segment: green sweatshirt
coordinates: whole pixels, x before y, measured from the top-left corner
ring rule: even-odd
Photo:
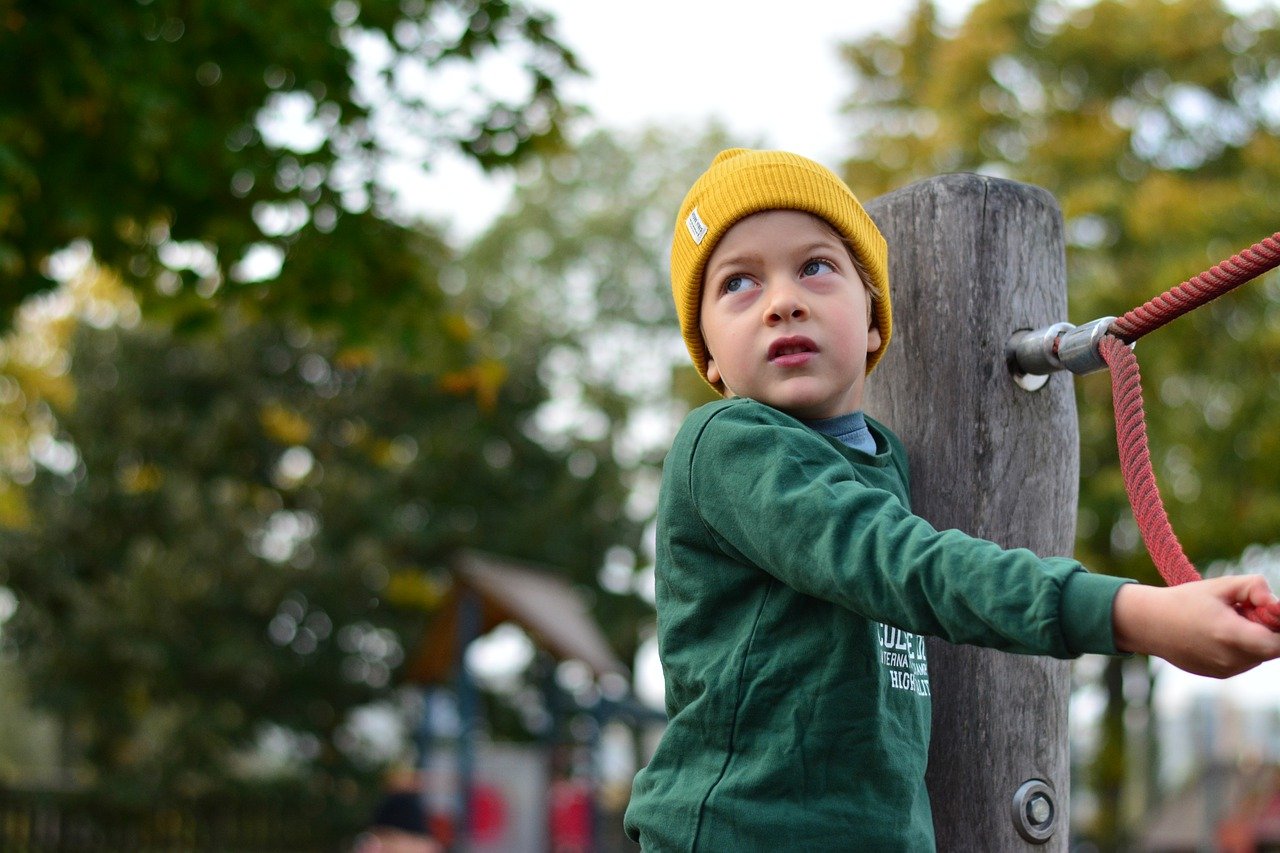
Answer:
[[[1086,652],[1114,653],[1110,607],[1122,580],[1088,573],[1074,559],[1038,557],[1027,550],[1008,550],[953,530],[939,532],[910,512],[905,453],[896,435],[868,418],[879,452],[871,456],[816,432],[788,415],[752,400],[734,398],[704,406],[687,417],[665,462],[658,516],[656,588],[660,655],[665,674],[668,727],[649,765],[637,775],[625,820],[627,833],[647,851],[851,850],[929,850],[935,843],[924,777],[930,731],[929,683],[922,634],[1014,652],[1069,657]]]

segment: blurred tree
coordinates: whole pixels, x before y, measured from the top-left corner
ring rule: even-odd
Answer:
[[[628,515],[649,524],[656,504],[661,461],[684,412],[714,395],[691,368],[676,325],[667,272],[672,216],[688,186],[729,141],[723,128],[709,127],[699,131],[645,130],[631,136],[599,130],[572,148],[522,167],[510,206],[463,253],[457,266],[448,269],[441,284],[487,328],[486,340],[511,364],[534,364],[547,397],[530,422],[540,442],[553,448],[578,443],[579,462],[617,464],[629,488]],[[617,595],[602,599],[597,611],[616,648],[630,661],[641,638],[652,631],[652,610],[634,596],[652,576],[652,536],[645,535],[642,548],[616,550],[600,577],[601,587]]]
[[[18,608],[4,627],[35,701],[61,718],[78,753],[68,758],[100,790],[143,797],[159,792],[199,793],[244,776],[265,743],[283,746],[291,768],[334,796],[355,796],[358,788],[344,783],[366,770],[351,724],[353,709],[387,693],[423,615],[437,603],[446,581],[439,568],[453,548],[473,546],[566,568],[575,581],[592,588],[609,547],[634,544],[637,526],[621,511],[626,493],[609,459],[573,464],[574,445],[550,452],[528,437],[525,420],[543,400],[528,365],[503,366],[479,357],[463,370],[429,376],[363,349],[339,348],[297,325],[233,325],[218,340],[181,338],[156,328],[82,330],[75,342],[71,376],[76,401],[56,407],[57,425],[26,489],[30,523],[0,532],[0,586],[13,589]],[[451,327],[461,349],[475,331],[461,319]]]
[[[240,3],[179,3],[172,0],[133,0],[105,5],[79,0],[0,0],[0,329],[23,298],[53,286],[47,258],[76,241],[87,241],[99,263],[118,272],[148,302],[158,301],[184,323],[209,322],[213,301],[342,328],[348,335],[401,327],[422,308],[424,277],[394,191],[452,150],[490,168],[556,142],[565,111],[555,83],[578,69],[574,58],[556,39],[548,16],[509,0],[285,0],[262,7]]]
[[[1273,6],[1235,14],[1217,0],[1104,0],[1088,3],[981,0],[956,28],[943,27],[932,3],[920,2],[899,34],[873,36],[845,46],[855,81],[846,108],[855,140],[845,176],[868,197],[943,171],[978,171],[1041,185],[1059,198],[1066,222],[1072,321],[1124,312],[1275,231],[1280,207],[1280,114],[1274,96],[1280,77],[1280,29]],[[1173,523],[1191,559],[1202,567],[1280,534],[1280,469],[1263,462],[1280,454],[1280,434],[1273,425],[1280,403],[1280,281],[1272,275],[1142,341],[1139,350],[1149,405],[1153,459]],[[1117,462],[1107,376],[1079,379],[1083,483],[1076,552],[1099,570],[1158,582],[1128,509]],[[1104,844],[1124,844],[1118,798],[1124,773],[1123,708],[1119,662],[1105,680],[1111,695],[1096,781],[1103,806],[1095,830]]]
[[[56,429],[52,406],[71,406],[75,391],[68,372],[70,362],[67,346],[78,324],[105,325],[136,322],[137,306],[115,277],[97,271],[73,278],[56,291],[29,300],[17,311],[13,327],[0,337],[0,528],[21,527],[31,523],[24,488],[35,478],[37,460],[54,447],[50,440]],[[48,786],[66,782],[58,762],[58,740],[55,720],[31,707],[25,680],[3,630],[17,603],[12,591],[0,584],[0,706],[0,779],[6,783]]]
[[[660,463],[672,428],[689,404],[706,401],[711,393],[691,367],[679,335],[667,275],[672,216],[686,190],[718,151],[731,144],[724,129],[712,126],[697,133],[647,130],[628,138],[612,132],[596,132],[574,148],[525,168],[509,207],[462,256],[456,288],[462,301],[485,317],[517,362],[545,352],[540,374],[556,408],[540,420],[546,431],[597,441],[602,453],[618,454],[627,464]],[[672,406],[673,371],[677,402]]]
[[[58,760],[58,731],[55,720],[48,715],[33,710],[28,698],[26,684],[12,655],[4,654],[4,638],[0,635],[0,786],[15,786],[19,785],[53,787],[62,782]],[[0,591],[0,634],[8,610],[7,592]]]
[[[60,290],[29,301],[16,315],[14,326],[0,337],[0,526],[18,526],[29,520],[21,488],[34,477],[33,449],[38,453],[54,426],[51,405],[70,405],[75,391],[68,375],[69,357],[66,347],[79,322],[102,325],[121,321],[136,321],[137,307],[116,278],[100,271],[76,277]]]

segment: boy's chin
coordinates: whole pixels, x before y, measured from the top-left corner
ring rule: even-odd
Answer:
[[[770,394],[760,401],[795,417],[807,420],[816,420],[849,414],[860,409],[862,403],[860,390],[851,389],[843,393],[795,393],[800,389],[794,389],[792,394]]]

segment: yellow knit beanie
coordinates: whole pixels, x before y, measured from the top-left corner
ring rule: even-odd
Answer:
[[[670,264],[673,295],[686,345],[698,372],[706,379],[707,353],[700,327],[700,312],[705,265],[718,242],[735,223],[752,214],[777,208],[808,212],[825,220],[854,248],[858,260],[870,276],[865,283],[874,293],[873,314],[882,342],[879,350],[868,354],[866,371],[870,373],[887,348],[892,330],[886,242],[873,221],[844,182],[830,170],[816,162],[789,152],[734,149],[720,151],[708,169],[694,183],[683,202],[675,225]]]

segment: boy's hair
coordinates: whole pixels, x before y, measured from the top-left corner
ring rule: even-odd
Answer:
[[[866,371],[870,373],[887,348],[892,330],[886,243],[878,228],[843,181],[823,165],[792,153],[735,148],[721,151],[687,193],[676,221],[671,254],[671,284],[683,337],[695,366],[705,380],[708,357],[699,322],[705,265],[718,242],[731,227],[745,217],[767,210],[784,209],[803,211],[819,217],[833,227],[848,249],[872,298],[873,320],[883,342],[877,351],[868,354]]]

